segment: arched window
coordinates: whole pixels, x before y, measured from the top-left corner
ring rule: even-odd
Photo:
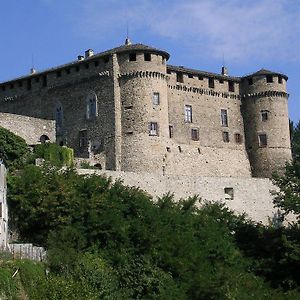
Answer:
[[[63,109],[61,104],[57,104],[55,110],[55,116],[56,126],[56,130],[58,133],[62,131],[63,125]]]
[[[86,101],[86,111],[87,119],[91,119],[96,117],[97,115],[97,97],[95,93],[90,93],[87,98]]]

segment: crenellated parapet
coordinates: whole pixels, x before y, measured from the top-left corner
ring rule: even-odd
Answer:
[[[245,94],[241,95],[242,100],[243,99],[249,98],[253,98],[260,97],[258,98],[265,97],[280,97],[288,99],[289,98],[289,94],[285,92],[280,91],[268,90],[269,91],[255,92],[257,93]]]
[[[164,80],[166,80],[166,75],[160,72],[150,71],[137,71],[133,72],[120,73],[117,78],[156,78]]]

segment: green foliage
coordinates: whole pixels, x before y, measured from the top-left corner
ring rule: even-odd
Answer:
[[[1,127],[0,128],[0,158],[8,168],[17,168],[21,166],[25,163],[28,158],[30,154],[30,152],[28,148],[24,139],[14,134],[8,130]]]
[[[294,124],[291,120],[290,124],[291,140],[292,152],[294,161],[299,162],[300,164],[300,120],[295,126]]]
[[[288,299],[299,298],[297,272],[299,265],[299,231],[281,231],[257,225],[246,220],[244,216],[236,216],[221,204],[202,203],[201,209],[196,206],[201,199],[194,197],[175,203],[171,194],[166,195],[154,203],[149,195],[139,189],[123,186],[121,182],[113,183],[110,179],[94,175],[88,176],[79,175],[72,170],[60,170],[53,167],[42,167],[28,166],[9,179],[11,218],[17,225],[23,239],[47,247],[50,272],[45,284],[41,281],[39,286],[46,286],[39,294],[42,299],[76,299],[100,299]],[[284,292],[277,289],[283,288]]]
[[[54,143],[43,143],[45,144],[40,144],[35,146],[34,153],[36,158],[42,158],[49,162],[53,165],[58,167],[65,166],[71,167],[73,164],[74,160],[74,156],[73,149],[69,148],[65,146],[59,146],[58,144]]]

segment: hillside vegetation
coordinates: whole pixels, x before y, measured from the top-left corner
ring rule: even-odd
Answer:
[[[277,225],[265,226],[251,222],[244,216],[237,216],[219,203],[206,203],[196,196],[175,203],[171,195],[166,195],[154,203],[151,196],[137,188],[126,187],[120,182],[113,183],[110,179],[94,175],[88,176],[79,175],[72,169],[62,170],[48,164],[41,168],[29,164],[10,176],[8,181],[9,193],[8,197],[11,221],[19,231],[22,240],[46,247],[48,251],[48,260],[46,264],[38,264],[26,261],[17,262],[6,259],[0,260],[0,291],[11,299],[33,299],[80,299],[84,300],[101,299],[299,299],[300,270],[300,231],[297,223],[285,228]],[[284,210],[289,202],[288,193],[284,191],[277,195],[278,203]],[[294,201],[299,201],[299,186],[291,184]],[[277,180],[290,179],[288,172],[285,177],[277,177]],[[11,279],[16,267],[20,268],[18,274]],[[299,179],[299,173],[293,171],[292,176]],[[202,207],[196,206],[200,200]]]

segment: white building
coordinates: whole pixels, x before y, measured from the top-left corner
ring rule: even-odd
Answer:
[[[5,249],[7,248],[8,238],[8,210],[6,198],[6,188],[7,190],[6,183],[6,169],[3,163],[0,160],[0,249]]]

